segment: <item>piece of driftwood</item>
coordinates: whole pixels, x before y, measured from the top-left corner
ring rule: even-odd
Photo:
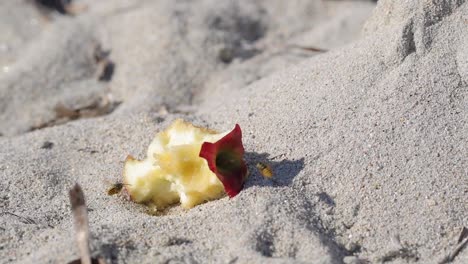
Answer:
[[[83,264],[91,264],[91,257],[89,245],[89,225],[88,220],[87,209],[83,192],[81,188],[77,183],[69,192],[70,201],[73,215],[77,242],[80,254],[81,262]]]
[[[88,213],[87,215],[88,209],[86,205],[84,194],[80,186],[76,183],[74,187],[69,191],[69,195],[74,221],[77,242],[80,254],[80,258],[67,263],[70,264],[106,264],[106,261],[100,257],[96,258],[92,258],[91,256],[89,244],[90,238],[89,230]]]

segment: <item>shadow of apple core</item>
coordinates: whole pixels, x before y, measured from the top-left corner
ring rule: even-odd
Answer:
[[[249,176],[245,184],[244,188],[248,188],[254,186],[258,186],[281,187],[290,186],[293,180],[304,167],[304,158],[294,160],[290,160],[284,157],[270,157],[270,154],[266,153],[246,152],[244,157],[248,166]],[[270,166],[273,173],[273,177],[269,178],[264,177],[256,166],[257,163],[263,163]]]

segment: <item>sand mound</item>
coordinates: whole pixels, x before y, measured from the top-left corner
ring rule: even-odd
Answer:
[[[359,263],[358,260],[433,263],[455,245],[460,228],[468,225],[468,181],[467,134],[468,4],[463,1],[380,1],[365,25],[359,40],[357,33],[374,6],[370,2],[294,1],[286,6],[283,1],[226,2],[202,0],[194,4],[186,2],[90,1],[88,12],[72,18],[55,16],[38,37],[22,40],[30,46],[25,54],[10,53],[15,61],[6,75],[0,75],[0,132],[10,137],[0,137],[0,204],[4,213],[0,217],[0,260],[26,263],[65,262],[76,258],[67,191],[76,180],[81,184],[87,197],[93,242],[92,249],[112,263],[343,263]],[[155,131],[165,127],[178,117],[220,130],[226,130],[238,122],[243,130],[248,162],[270,159],[275,171],[276,183],[263,179],[254,169],[245,189],[234,199],[223,198],[185,211],[175,207],[165,216],[147,216],[143,207],[105,194],[105,179],[119,180],[126,154],[142,157]],[[102,97],[121,104],[111,113],[101,117],[80,120],[23,134],[33,128],[38,117],[49,125],[59,116],[54,106],[60,103],[79,114],[92,101]],[[110,82],[98,81],[93,54],[96,43],[105,49],[111,49],[110,59],[115,62],[116,69]],[[332,50],[323,54],[296,48],[305,44]],[[463,264],[468,258],[468,252],[464,249],[454,262]],[[66,55],[70,40],[76,41],[75,53]],[[36,82],[42,82],[46,88],[36,90]],[[53,43],[55,50],[43,48]]]

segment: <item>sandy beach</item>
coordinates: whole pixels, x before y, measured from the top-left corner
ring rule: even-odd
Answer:
[[[80,184],[86,197],[91,238],[91,254],[111,263],[449,263],[446,258],[459,243],[460,232],[468,223],[468,4],[465,0],[358,1],[320,0],[257,0],[253,1],[185,0],[80,0],[72,1],[63,12],[31,0],[5,0],[0,2],[0,263],[68,263],[79,258],[68,191],[76,183]],[[234,198],[226,197],[205,203],[188,210],[176,205],[157,215],[148,214],[146,206],[129,201],[124,195],[107,195],[110,183],[122,181],[124,162],[128,154],[142,160],[154,136],[179,118],[218,131],[228,131],[238,123],[242,129],[246,160],[250,173],[243,190]],[[263,177],[254,165],[264,161],[271,165],[274,175],[272,181]],[[452,263],[468,263],[468,249],[465,245],[454,257]]]

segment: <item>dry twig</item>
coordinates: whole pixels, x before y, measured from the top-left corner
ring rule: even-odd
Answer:
[[[328,51],[328,50],[312,46],[304,46],[295,44],[291,44],[290,47],[312,52],[318,52],[323,53]]]
[[[36,223],[33,219],[26,217],[21,216],[10,212],[4,211],[6,212],[1,212],[0,214],[6,214],[14,216],[20,219],[22,223],[29,224],[36,224]]]
[[[438,264],[443,264],[452,262],[460,252],[468,243],[468,229],[465,227],[463,227],[460,233],[460,235],[457,243],[454,249],[448,254],[439,261]]]

